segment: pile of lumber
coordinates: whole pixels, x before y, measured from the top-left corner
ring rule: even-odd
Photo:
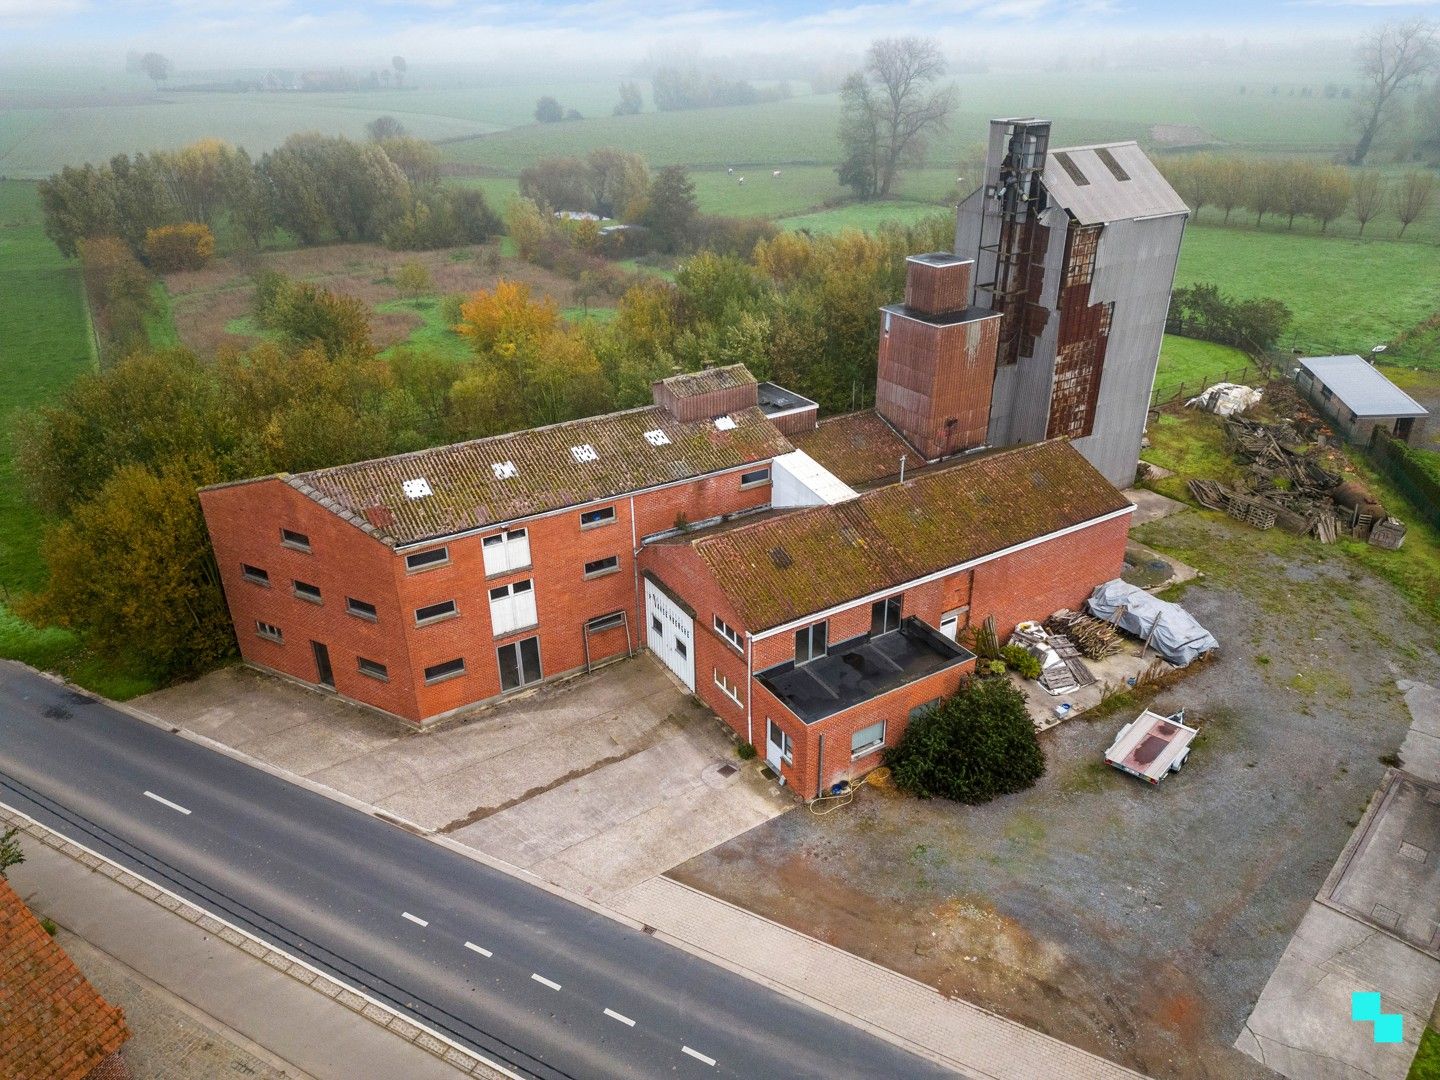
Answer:
[[[1063,608],[1046,620],[1045,627],[1052,637],[1060,635],[1086,659],[1101,660],[1116,653],[1120,647],[1120,637],[1115,627],[1106,622],[1084,614]]]

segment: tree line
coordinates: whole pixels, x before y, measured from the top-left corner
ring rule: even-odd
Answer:
[[[1237,210],[1253,214],[1257,227],[1266,217],[1283,218],[1290,229],[1298,216],[1316,221],[1324,233],[1330,224],[1350,211],[1358,222],[1360,235],[1371,222],[1391,215],[1397,222],[1399,236],[1428,212],[1435,202],[1437,183],[1435,174],[1418,168],[1392,178],[1372,168],[1355,169],[1299,159],[1270,160],[1208,154],[1159,159],[1158,167],[1196,215],[1207,206],[1223,213],[1226,225]]]
[[[372,123],[372,137],[365,141],[314,134],[294,135],[255,162],[245,150],[208,138],[179,150],[116,156],[102,165],[68,166],[39,185],[46,233],[66,256],[78,254],[81,240],[118,236],[138,258],[147,259],[146,239],[151,230],[186,224],[201,225],[228,236],[234,246],[257,248],[275,238],[281,230],[304,245],[341,241],[380,241],[395,249],[416,250],[483,241],[496,232],[500,222],[479,191],[441,187],[438,150],[430,144],[410,136],[391,118]]]

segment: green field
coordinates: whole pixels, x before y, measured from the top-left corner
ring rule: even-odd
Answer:
[[[375,310],[381,312],[408,311],[418,315],[425,321],[409,335],[404,344],[424,348],[455,362],[462,362],[473,358],[475,352],[468,342],[453,331],[445,322],[441,298],[436,297],[419,297],[411,299],[399,299],[379,304]]]
[[[1181,392],[1190,397],[1207,386],[1220,381],[1244,382],[1255,370],[1248,356],[1240,350],[1211,342],[1167,334],[1163,340],[1154,389],[1154,401],[1164,402]]]
[[[846,229],[873,230],[887,223],[912,225],[938,214],[951,216],[954,212],[945,207],[928,203],[893,200],[848,204],[830,209],[782,218],[776,223],[785,229],[806,231],[818,234],[836,233]]]
[[[1224,291],[1242,297],[1274,297],[1289,305],[1295,320],[1280,346],[1308,354],[1367,353],[1372,347],[1423,321],[1440,309],[1440,247],[1428,244],[1374,240],[1361,241],[1290,233],[1260,233],[1198,225],[1186,231],[1176,285],[1214,282]]]

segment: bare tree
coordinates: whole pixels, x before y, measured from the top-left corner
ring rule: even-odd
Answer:
[[[1317,168],[1310,193],[1310,200],[1306,213],[1321,223],[1322,234],[1328,231],[1328,224],[1343,214],[1352,201],[1354,186],[1349,171],[1340,166],[1327,165]]]
[[[1357,50],[1357,59],[1364,84],[1354,121],[1359,136],[1350,160],[1353,165],[1363,165],[1374,140],[1389,117],[1396,95],[1435,69],[1440,62],[1440,51],[1437,47],[1435,25],[1419,18],[1381,26],[1370,32]]]
[[[1402,237],[1409,225],[1424,215],[1434,201],[1436,182],[1434,174],[1423,171],[1412,171],[1405,174],[1401,179],[1395,194],[1395,212],[1401,224],[1398,236]]]
[[[842,89],[843,114],[839,133],[846,152],[840,179],[863,197],[889,195],[901,165],[923,160],[928,138],[944,130],[955,101],[954,86],[934,86],[946,68],[938,45],[933,39],[907,37],[876,40],[868,50],[864,69],[848,77]]]
[[[394,70],[394,75],[396,86],[403,86],[404,81],[408,68],[405,58],[398,55],[392,56],[392,66]]]
[[[1359,235],[1363,236],[1364,231],[1368,223],[1379,215],[1385,207],[1388,193],[1381,174],[1374,169],[1362,169],[1355,173],[1352,181],[1354,214],[1359,224]]]

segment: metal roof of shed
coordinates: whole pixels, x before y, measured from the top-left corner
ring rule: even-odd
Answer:
[[[1297,362],[1330,390],[1335,397],[1358,417],[1419,417],[1428,415],[1428,410],[1391,382],[1371,364],[1357,354],[1302,358]]]
[[[1054,149],[1048,153],[1042,180],[1052,198],[1082,224],[1098,224],[1112,221],[1189,213],[1188,208],[1136,142],[1131,141],[1110,144]]]

